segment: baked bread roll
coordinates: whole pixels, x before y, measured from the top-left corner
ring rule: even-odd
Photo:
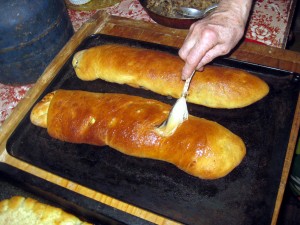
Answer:
[[[184,63],[178,56],[172,55],[164,52],[121,45],[116,45],[108,44],[81,51],[75,54],[72,64],[78,77],[83,80],[90,81],[97,79],[102,79],[106,81],[122,84],[126,84],[135,87],[141,87],[166,96],[171,96],[175,98],[179,98],[183,89],[184,81],[181,80],[181,73]],[[203,72],[196,72],[191,83],[187,100],[189,102],[213,108],[239,108],[247,106],[261,99],[268,94],[269,88],[267,84],[259,78],[247,72],[241,70],[229,68],[213,66],[207,65]]]
[[[67,213],[61,209],[45,204],[39,202],[31,198],[25,198],[21,196],[15,196],[11,198],[4,200],[0,202],[0,224],[11,225],[91,225],[90,223],[84,222],[78,218],[71,214]]]
[[[191,116],[178,127],[174,134],[168,137],[160,136],[155,130],[167,117],[170,110],[171,106],[155,100],[134,96],[122,94],[107,94],[78,91],[58,90],[47,95],[43,100],[36,104],[31,112],[31,120],[33,124],[43,127],[47,127],[49,135],[60,140],[73,143],[83,143],[101,146],[107,145],[123,153],[131,156],[155,159],[165,161],[171,163],[187,173],[203,179],[216,179],[226,175],[239,165],[246,153],[246,148],[241,138],[219,124],[202,118]]]

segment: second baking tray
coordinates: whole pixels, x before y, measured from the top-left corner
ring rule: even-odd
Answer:
[[[28,114],[10,137],[7,146],[8,153],[17,158],[95,190],[147,210],[186,224],[225,225],[229,224],[234,225],[270,224],[275,204],[290,133],[299,92],[299,82],[297,74],[242,62],[226,59],[219,59],[215,64],[243,69],[255,74],[266,81],[270,87],[270,93],[260,101],[250,106],[239,109],[214,109],[192,104],[188,105],[190,114],[215,121],[224,126],[243,139],[247,148],[247,154],[240,165],[226,177],[215,180],[202,180],[189,175],[168,163],[156,160],[137,158],[125,155],[107,146],[100,147],[83,144],[75,144],[67,143],[51,138],[45,129],[37,127],[31,124]],[[177,100],[144,90],[133,88],[126,85],[120,85],[99,80],[86,82],[78,79],[72,67],[71,57],[53,81],[45,91],[41,98],[47,93],[55,89],[83,90],[95,92],[123,93],[141,96],[147,98],[153,98],[172,105]],[[154,49],[177,55],[178,49],[150,43],[104,35],[96,35],[88,38],[80,46],[77,51],[99,45],[111,43]]]

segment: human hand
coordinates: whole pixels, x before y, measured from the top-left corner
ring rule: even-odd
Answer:
[[[182,71],[182,79],[185,80],[190,76],[195,69],[201,71],[203,70],[204,65],[210,62],[217,57],[229,53],[237,44],[243,35],[249,12],[251,5],[251,0],[231,0],[232,1],[223,0],[215,11],[207,17],[194,23],[190,28],[189,32],[179,52],[179,56],[185,61],[185,65]],[[248,4],[244,4],[242,8],[239,1],[248,2]]]

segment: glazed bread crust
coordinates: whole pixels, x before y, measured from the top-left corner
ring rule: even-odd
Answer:
[[[78,77],[83,80],[88,81],[100,79],[110,82],[129,85],[135,87],[139,87],[150,90],[159,94],[176,98],[180,98],[184,83],[181,79],[181,73],[184,63],[178,56],[159,51],[113,44],[108,44],[81,51],[75,54],[72,63]],[[208,65],[203,72],[196,72],[191,83],[187,100],[189,102],[213,108],[239,108],[247,106],[261,99],[269,93],[269,86],[262,80],[256,76],[242,70]]]
[[[73,91],[59,90],[54,93],[51,93],[44,98],[51,102],[42,101],[33,108],[31,117],[32,123],[43,127],[47,127],[49,135],[60,140],[73,143],[85,143],[100,146],[107,145],[125,154],[137,157],[148,158],[165,161],[171,163],[187,173],[200,178],[207,179],[216,179],[226,175],[239,165],[246,153],[246,148],[241,138],[219,124],[208,120],[192,116],[178,127],[174,134],[168,137],[162,137],[154,129],[167,118],[171,106],[155,100],[122,94],[109,94],[95,93],[80,91]],[[47,120],[44,120],[46,124],[41,124],[37,115],[44,115],[47,114]],[[40,104],[46,104],[50,107],[40,107]],[[42,113],[37,111],[47,109]]]
[[[84,222],[75,216],[64,211],[62,209],[45,204],[31,198],[27,198],[20,196],[15,196],[11,198],[0,201],[0,224],[13,225],[91,225],[90,223]]]

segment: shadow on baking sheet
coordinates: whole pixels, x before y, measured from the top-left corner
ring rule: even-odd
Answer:
[[[13,156],[29,163],[93,189],[145,209],[186,224],[225,225],[235,225],[270,224],[275,204],[295,110],[299,91],[299,80],[298,74],[227,59],[220,59],[214,63],[223,66],[229,66],[244,69],[251,72],[265,80],[270,85],[270,93],[262,100],[250,106],[240,109],[225,110],[221,109],[213,109],[189,103],[189,111],[193,115],[215,121],[229,129],[243,139],[247,148],[247,154],[243,161],[235,170],[225,177],[217,180],[202,180],[186,174],[172,165],[164,162],[127,156],[107,146],[99,147],[90,145],[65,143],[50,137],[46,130],[30,124],[29,113],[19,125],[8,141],[7,150]],[[90,82],[81,81],[76,76],[71,64],[71,58],[65,65],[41,97],[53,90],[60,89],[85,90],[95,92],[106,92],[125,93],[159,100],[174,105],[175,99],[159,95],[146,90],[133,88],[126,85],[119,85],[98,80]],[[177,49],[159,45],[104,35],[95,35],[83,42],[78,50],[108,43],[117,43],[154,49],[168,52],[172,54],[177,54]]]

